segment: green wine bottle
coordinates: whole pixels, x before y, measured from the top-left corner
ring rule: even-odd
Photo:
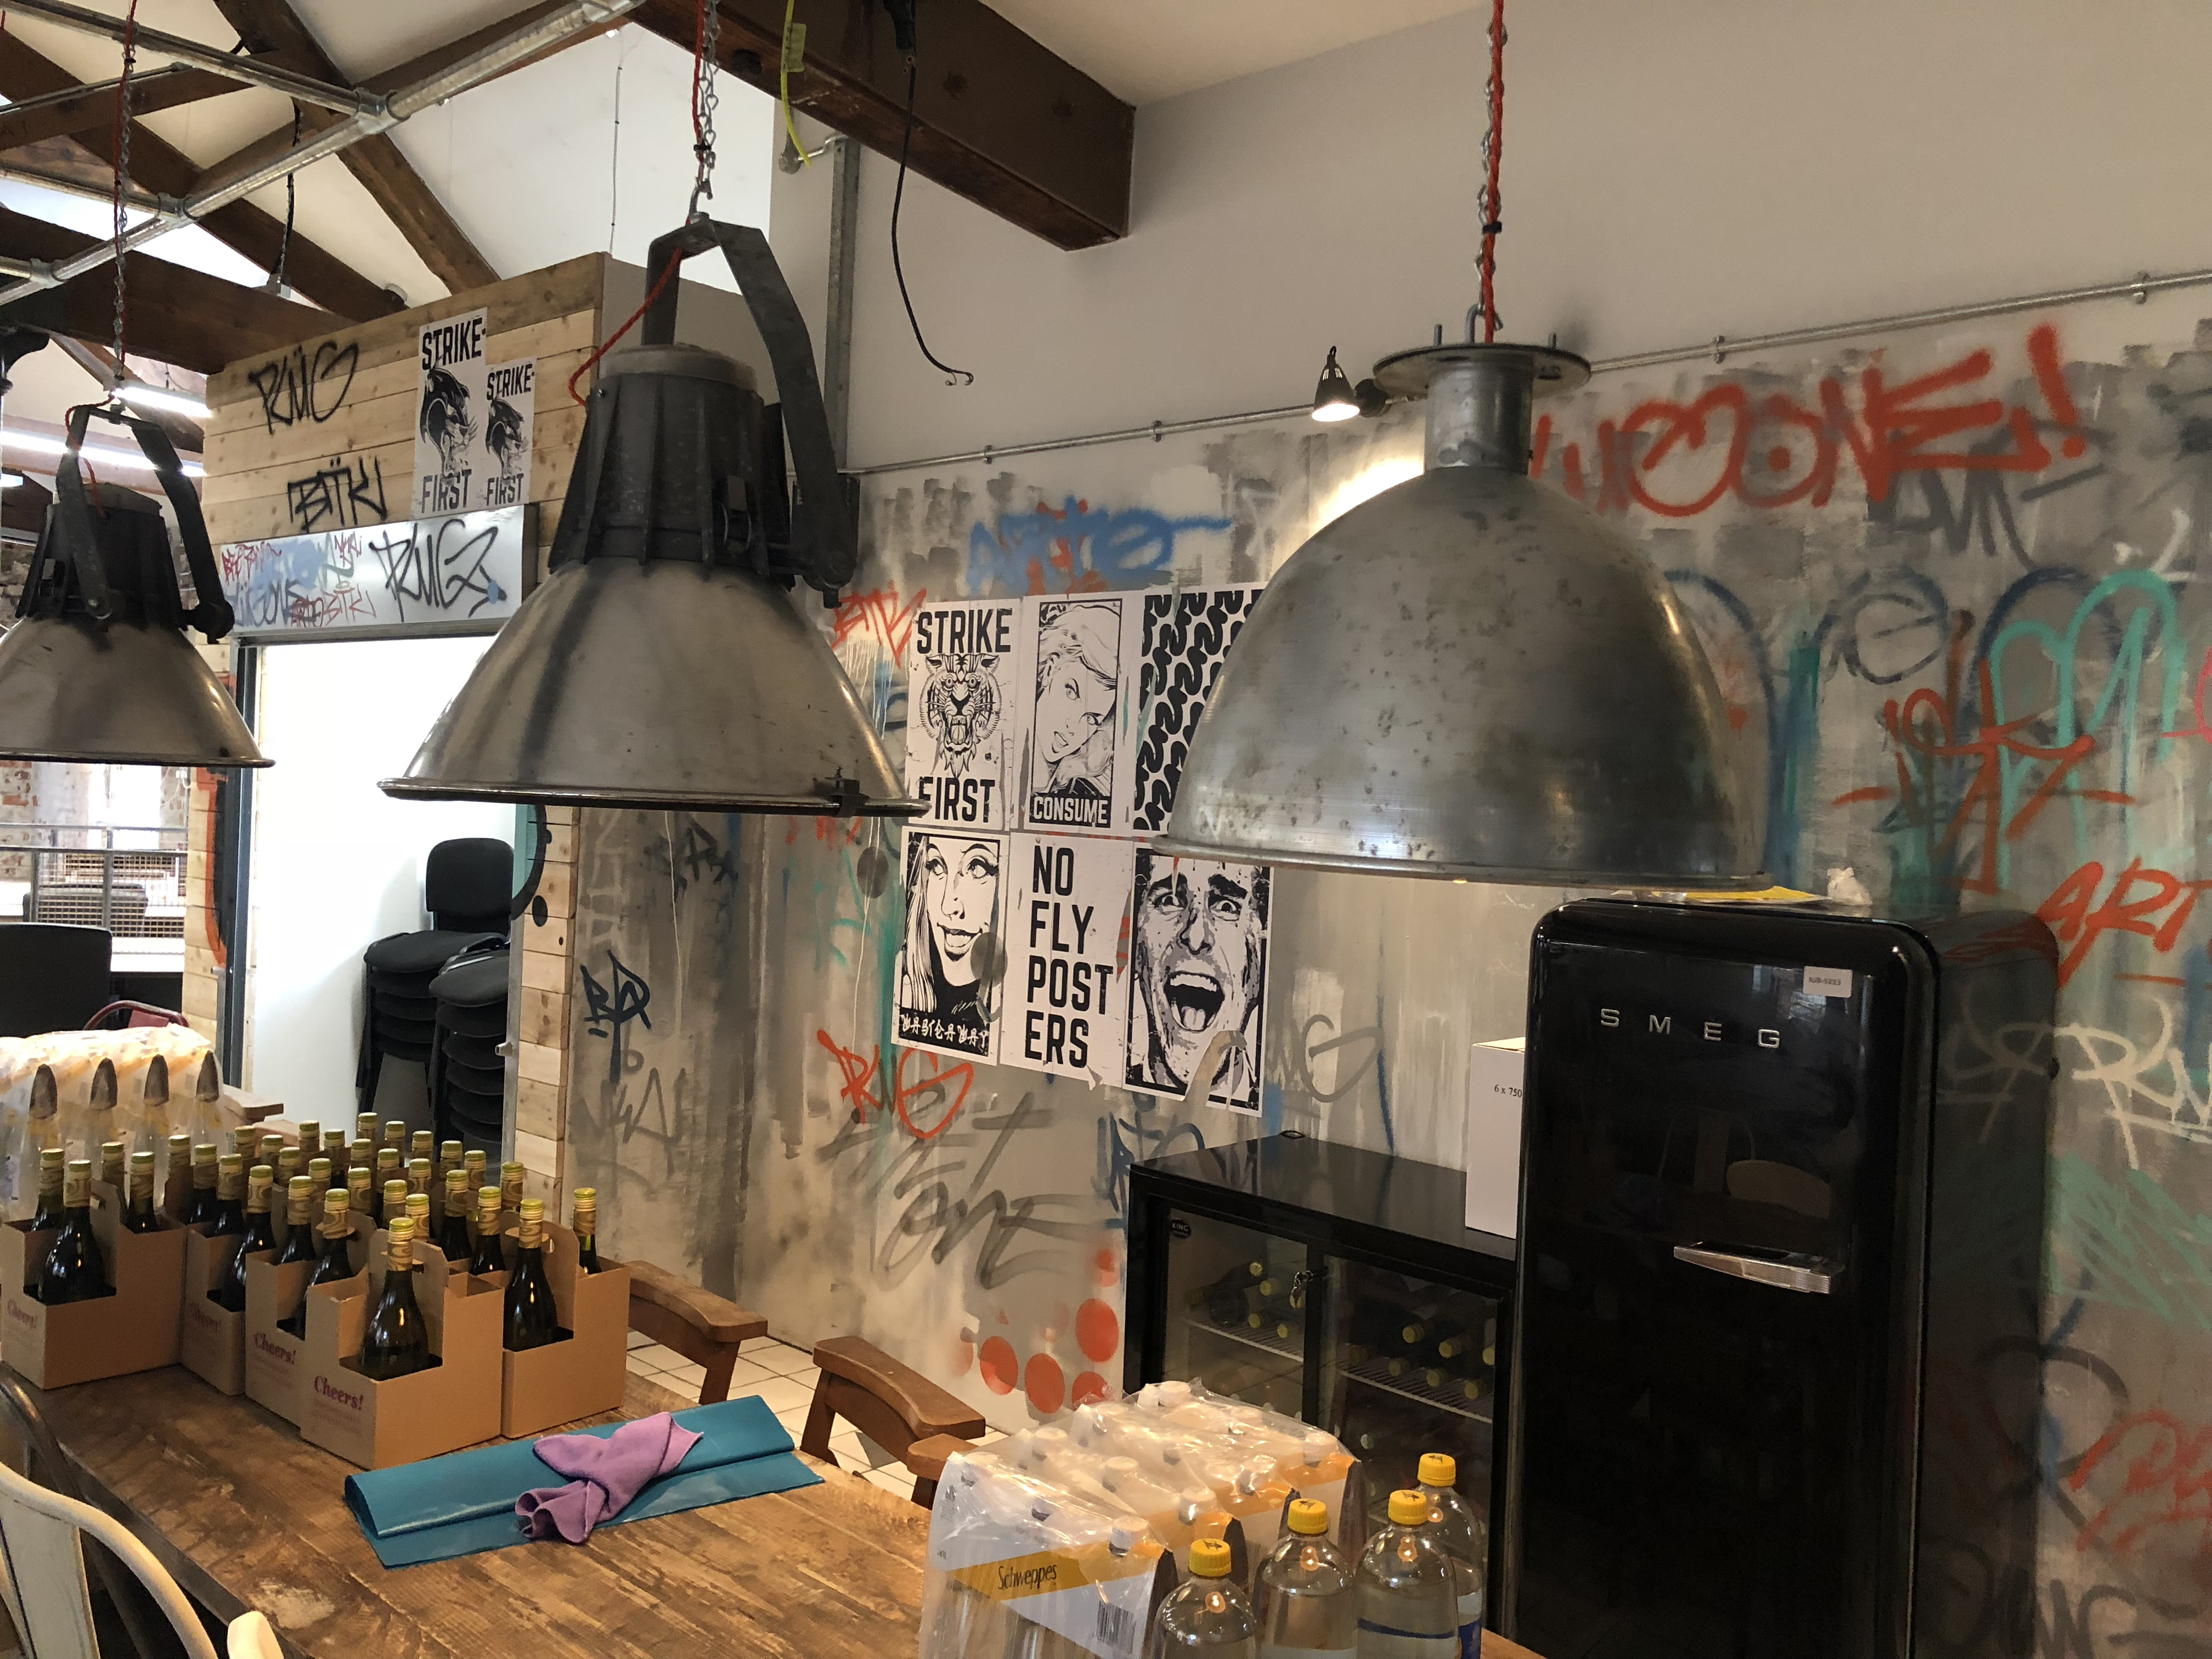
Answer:
[[[502,1212],[519,1213],[525,1187],[525,1166],[520,1162],[503,1163],[500,1184]]]
[[[585,1273],[595,1273],[600,1271],[596,1249],[596,1190],[591,1187],[574,1189],[572,1212],[572,1229],[576,1236],[579,1247],[579,1272]]]
[[[515,1262],[505,1290],[503,1312],[503,1346],[513,1352],[532,1349],[556,1340],[560,1334],[557,1309],[543,1259],[543,1200],[529,1199],[520,1200]]]
[[[471,1249],[469,1225],[470,1195],[467,1182],[467,1171],[457,1159],[447,1166],[445,1176],[442,1218],[439,1243],[447,1261],[465,1263],[471,1259]]]
[[[501,1199],[500,1188],[484,1185],[477,1189],[477,1219],[474,1251],[470,1267],[471,1274],[483,1275],[504,1272],[507,1267],[501,1240]]]
[[[69,1162],[65,1170],[62,1224],[46,1255],[39,1285],[38,1298],[50,1306],[112,1295],[91,1221],[91,1161],[82,1159]]]
[[[426,1325],[414,1293],[412,1225],[403,1213],[387,1226],[389,1256],[380,1292],[365,1325],[362,1349],[348,1367],[376,1381],[392,1380],[438,1365],[441,1360],[430,1352]]]
[[[128,1200],[123,1222],[124,1227],[135,1233],[150,1233],[161,1231],[161,1223],[154,1206],[155,1154],[149,1151],[131,1154],[128,1170]]]
[[[432,1162],[428,1157],[416,1157],[410,1159],[405,1166],[404,1176],[410,1194],[428,1194],[432,1188]]]
[[[355,1131],[356,1140],[366,1139],[373,1143],[380,1133],[381,1120],[374,1111],[362,1113],[357,1115]]]
[[[322,1153],[322,1142],[320,1125],[318,1121],[303,1121],[298,1126],[297,1146],[304,1165]]]
[[[212,1224],[216,1218],[220,1205],[219,1158],[216,1145],[202,1142],[192,1146],[191,1164],[192,1189],[191,1206],[185,1218],[186,1224]]]
[[[102,1143],[100,1149],[100,1180],[115,1188],[119,1195],[125,1191],[126,1182],[126,1150],[124,1143],[118,1141]]]
[[[287,1237],[274,1264],[278,1267],[316,1260],[317,1255],[312,1217],[315,1188],[311,1176],[295,1175],[287,1184],[286,1207]]]
[[[181,1223],[190,1216],[192,1192],[191,1182],[191,1145],[189,1133],[175,1133],[167,1137],[166,1164],[162,1173],[162,1206],[169,1215]]]
[[[354,1271],[350,1264],[348,1242],[350,1236],[347,1192],[340,1188],[325,1191],[320,1235],[321,1249],[305,1289],[352,1278]],[[304,1289],[300,1304],[294,1313],[279,1321],[279,1328],[299,1339],[307,1335],[307,1300]]]
[[[380,1191],[391,1181],[398,1180],[404,1185],[404,1175],[401,1150],[398,1146],[388,1144],[376,1149],[374,1165],[376,1182]]]
[[[349,1170],[346,1177],[349,1212],[374,1217],[377,1212],[377,1203],[373,1184],[373,1169],[369,1164],[356,1163]]]
[[[246,1307],[248,1258],[256,1253],[275,1249],[276,1243],[270,1206],[274,1172],[268,1164],[256,1164],[247,1176],[247,1193],[239,1245],[231,1254],[214,1288],[207,1291],[208,1297],[228,1311],[243,1312]]]
[[[440,1144],[434,1186],[435,1189],[443,1192],[447,1176],[452,1170],[463,1168],[465,1161],[464,1143],[455,1139],[448,1139]]]
[[[234,1152],[222,1154],[217,1161],[218,1176],[214,1211],[207,1231],[210,1237],[242,1236],[246,1230],[244,1204],[246,1176],[242,1155]]]
[[[412,1132],[409,1145],[409,1161],[422,1160],[428,1164],[434,1156],[434,1137],[433,1130],[420,1129]]]
[[[395,1218],[405,1217],[408,1190],[404,1179],[388,1179],[381,1183],[381,1200],[380,1217],[384,1225],[388,1229]]]
[[[36,1205],[30,1229],[34,1232],[52,1230],[63,1225],[65,1208],[65,1152],[59,1147],[44,1148],[39,1152]]]

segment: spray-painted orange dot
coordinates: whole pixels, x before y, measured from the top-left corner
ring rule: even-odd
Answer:
[[[1109,1285],[1117,1282],[1120,1276],[1119,1263],[1115,1251],[1109,1247],[1098,1249],[1094,1259],[1094,1270],[1098,1284]]]
[[[1002,1337],[994,1336],[983,1342],[979,1355],[980,1373],[987,1386],[998,1394],[1009,1394],[1014,1389],[1020,1376],[1020,1364],[1011,1343]]]
[[[1777,445],[1767,452],[1766,463],[1769,471],[1778,473],[1785,472],[1789,468],[1791,459],[1790,452],[1786,447]]]
[[[2078,458],[2084,453],[2087,447],[2086,441],[2081,434],[2074,434],[2063,438],[2061,447],[2063,454],[2069,458]]]
[[[1026,1372],[1026,1392],[1030,1405],[1042,1415],[1052,1415],[1060,1409],[1066,1395],[1066,1380],[1061,1368],[1050,1355],[1040,1352],[1031,1358]]]
[[[1075,1325],[1079,1345],[1087,1358],[1102,1363],[1110,1358],[1120,1346],[1121,1338],[1118,1319],[1112,1307],[1100,1299],[1093,1298],[1085,1301],[1076,1314]]]
[[[976,1352],[972,1335],[963,1332],[954,1339],[951,1346],[951,1365],[954,1376],[963,1376],[975,1364]]]
[[[1086,1370],[1078,1375],[1071,1387],[1069,1403],[1074,1408],[1106,1398],[1109,1388],[1103,1377],[1096,1372]]]

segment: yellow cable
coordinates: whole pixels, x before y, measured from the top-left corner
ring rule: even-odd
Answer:
[[[787,0],[787,9],[779,52],[780,97],[784,120],[790,140],[803,165],[811,167],[811,159],[796,129],[794,114],[789,94],[790,66],[792,58],[791,42],[796,0]]]

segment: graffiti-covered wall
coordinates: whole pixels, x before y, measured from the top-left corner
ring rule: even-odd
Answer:
[[[2212,517],[2212,349],[2159,341],[2112,350],[2111,308],[1765,359],[1603,378],[1542,417],[1534,470],[1643,539],[1696,617],[1769,811],[1768,865],[1778,880],[1817,891],[1860,883],[1879,902],[2022,906],[2046,917],[2063,951],[2051,1229],[2040,1280],[2046,1416],[2038,1444],[1974,1443],[1996,1480],[2036,1481],[2045,1497],[2037,1565],[1985,1564],[1990,1616],[2039,1620],[2044,1652],[2087,1656],[2110,1631],[2203,1634],[2212,1607],[2212,910],[2199,915],[2212,607],[2197,586]],[[597,1182],[615,1249],[653,1256],[761,1308],[793,1340],[857,1329],[978,1403],[1003,1427],[1050,1413],[1118,1377],[1125,1174],[1137,1158],[1288,1127],[1455,1164],[1469,1042],[1519,1031],[1528,930],[1559,893],[1273,872],[1257,1114],[1080,1075],[1058,1075],[898,1040],[898,963],[909,933],[902,834],[870,823],[635,815],[587,820],[580,848],[570,1143],[576,1180]],[[863,581],[828,625],[896,754],[915,725],[916,625],[933,601],[1261,583],[1319,524],[1419,465],[1419,410],[1327,430],[1301,422],[871,481]],[[1981,1436],[1971,1397],[1936,1423],[1941,1434]]]

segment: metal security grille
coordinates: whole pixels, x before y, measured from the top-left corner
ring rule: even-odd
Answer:
[[[0,879],[27,884],[15,905],[20,920],[102,927],[120,938],[181,939],[186,859],[184,830],[148,827],[35,824],[0,828]]]

